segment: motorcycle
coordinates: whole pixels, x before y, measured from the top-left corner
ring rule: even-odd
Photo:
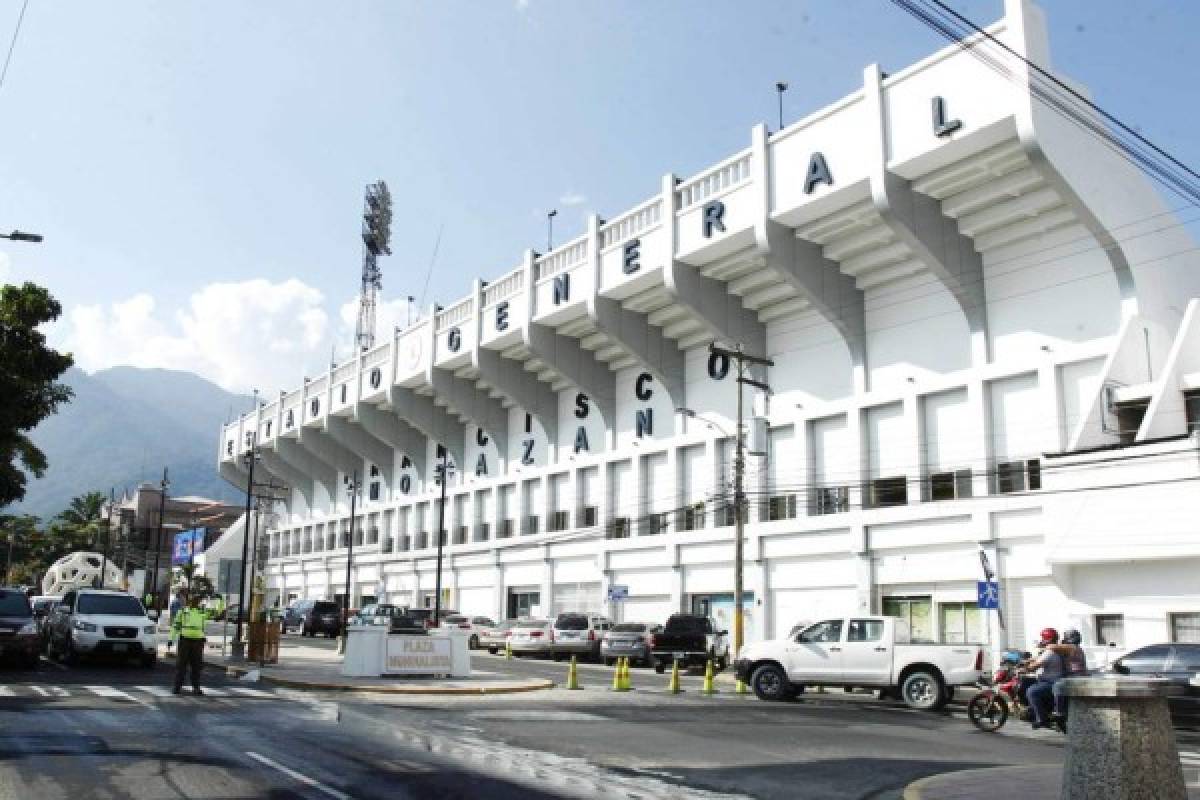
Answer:
[[[1011,650],[1003,653],[1000,664],[989,682],[983,684],[978,692],[968,701],[967,711],[970,721],[981,731],[994,732],[1003,726],[1011,715],[1022,721],[1032,722],[1032,714],[1022,690],[1022,679],[1027,673],[1019,665],[1030,658],[1030,654]],[[1066,730],[1065,720],[1056,719],[1051,726],[1063,734]]]

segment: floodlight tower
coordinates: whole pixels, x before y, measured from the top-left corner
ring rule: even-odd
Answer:
[[[376,326],[377,294],[382,287],[382,272],[377,262],[379,255],[390,255],[391,197],[385,182],[380,181],[367,185],[365,192],[362,233],[364,248],[359,311],[356,327],[356,345],[361,352],[374,346]]]

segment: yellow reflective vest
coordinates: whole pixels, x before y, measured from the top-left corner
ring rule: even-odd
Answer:
[[[196,608],[184,608],[177,613],[171,627],[171,642],[180,637],[190,639],[204,639],[207,616],[203,610]]]

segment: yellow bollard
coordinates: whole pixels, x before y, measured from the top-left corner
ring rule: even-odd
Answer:
[[[511,642],[506,640],[505,645],[505,660],[512,660],[513,656]]]
[[[748,693],[748,687],[746,683],[738,677],[735,682],[735,694],[740,695],[744,695]]]
[[[621,660],[617,659],[615,663],[611,691],[624,691],[622,679]]]
[[[711,659],[706,662],[705,674],[701,691],[702,694],[711,695],[717,693],[714,686],[713,663]]]
[[[677,694],[681,692],[678,662],[673,662],[670,679],[667,690],[669,694]]]
[[[572,655],[568,671],[567,681],[565,688],[568,690],[578,690],[582,688],[579,684],[577,670],[577,662],[576,657]]]
[[[628,691],[632,689],[630,666],[629,665],[629,660],[627,657],[622,660],[622,686],[623,690]]]

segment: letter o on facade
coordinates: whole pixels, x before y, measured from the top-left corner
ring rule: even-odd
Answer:
[[[713,352],[709,354],[707,367],[709,376],[715,380],[722,380],[728,375],[730,367],[730,358],[727,354]]]
[[[409,493],[412,487],[412,481],[410,475],[403,475],[400,480],[400,489],[402,493],[407,494]]]
[[[459,352],[462,342],[461,330],[457,327],[455,327],[450,329],[447,335],[447,348],[452,352]]]

